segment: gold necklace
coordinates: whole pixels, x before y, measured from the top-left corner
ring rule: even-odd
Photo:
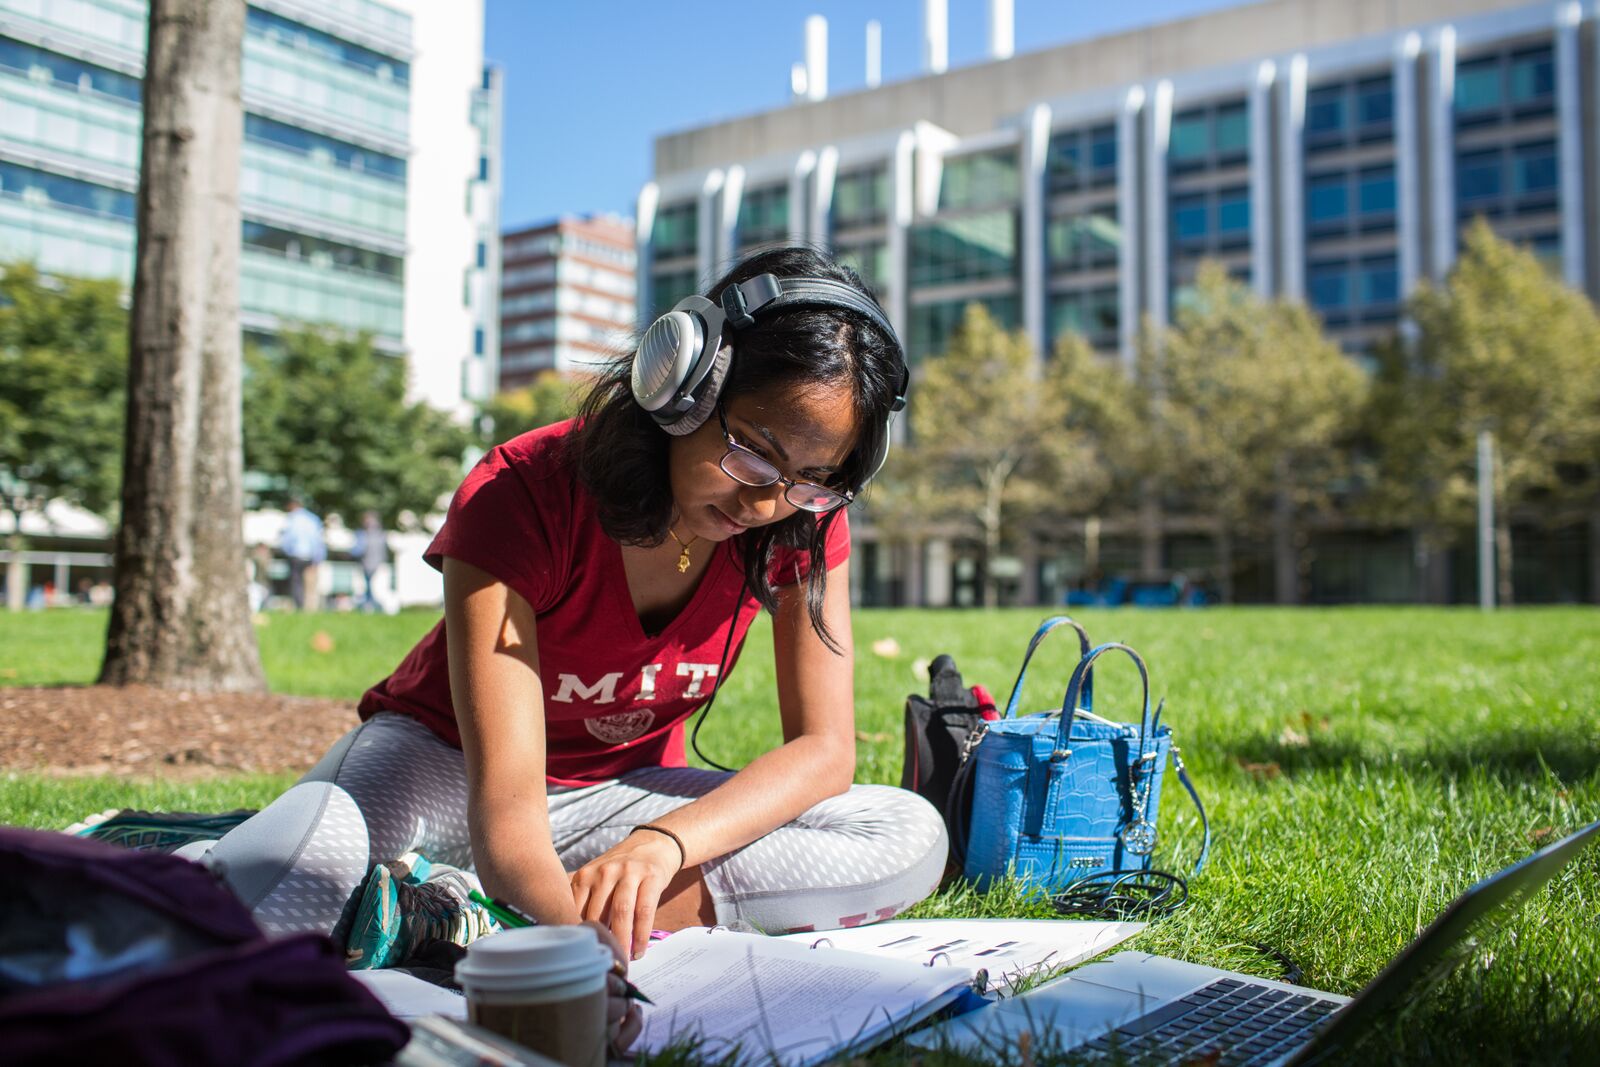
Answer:
[[[680,574],[686,573],[691,564],[689,552],[690,548],[698,539],[698,535],[692,536],[688,542],[683,542],[669,525],[668,533],[680,547],[681,551],[676,563],[676,568]]]

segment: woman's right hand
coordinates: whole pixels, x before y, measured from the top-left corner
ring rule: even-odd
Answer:
[[[625,990],[625,979],[628,963],[628,955],[606,924],[591,920],[582,924],[595,930],[597,939],[612,952],[614,959],[613,971],[607,976],[607,1014],[608,1036],[612,1055],[623,1056],[642,1031],[642,1013],[637,1003],[628,999]]]

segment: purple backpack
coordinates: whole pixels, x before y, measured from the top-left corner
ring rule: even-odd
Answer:
[[[203,867],[166,854],[136,851],[53,832],[0,827],[0,1049],[7,1064],[255,1065],[384,1063],[406,1043],[410,1031],[345,971],[341,955],[327,937],[315,933],[268,940],[244,906]]]

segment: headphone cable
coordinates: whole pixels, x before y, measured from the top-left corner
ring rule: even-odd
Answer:
[[[725,766],[705,755],[698,745],[698,737],[699,731],[714,703],[723,681],[734,632],[745,595],[748,589],[748,574],[742,579],[740,590],[735,603],[711,695],[702,707],[691,732],[691,746],[698,757],[713,768],[730,773],[735,773],[735,769]]]

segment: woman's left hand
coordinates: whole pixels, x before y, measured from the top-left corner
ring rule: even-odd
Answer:
[[[637,831],[569,876],[574,901],[582,919],[603,922],[622,945],[629,947],[630,958],[639,959],[647,946],[661,896],[680,869],[681,856],[674,840],[661,834]]]

